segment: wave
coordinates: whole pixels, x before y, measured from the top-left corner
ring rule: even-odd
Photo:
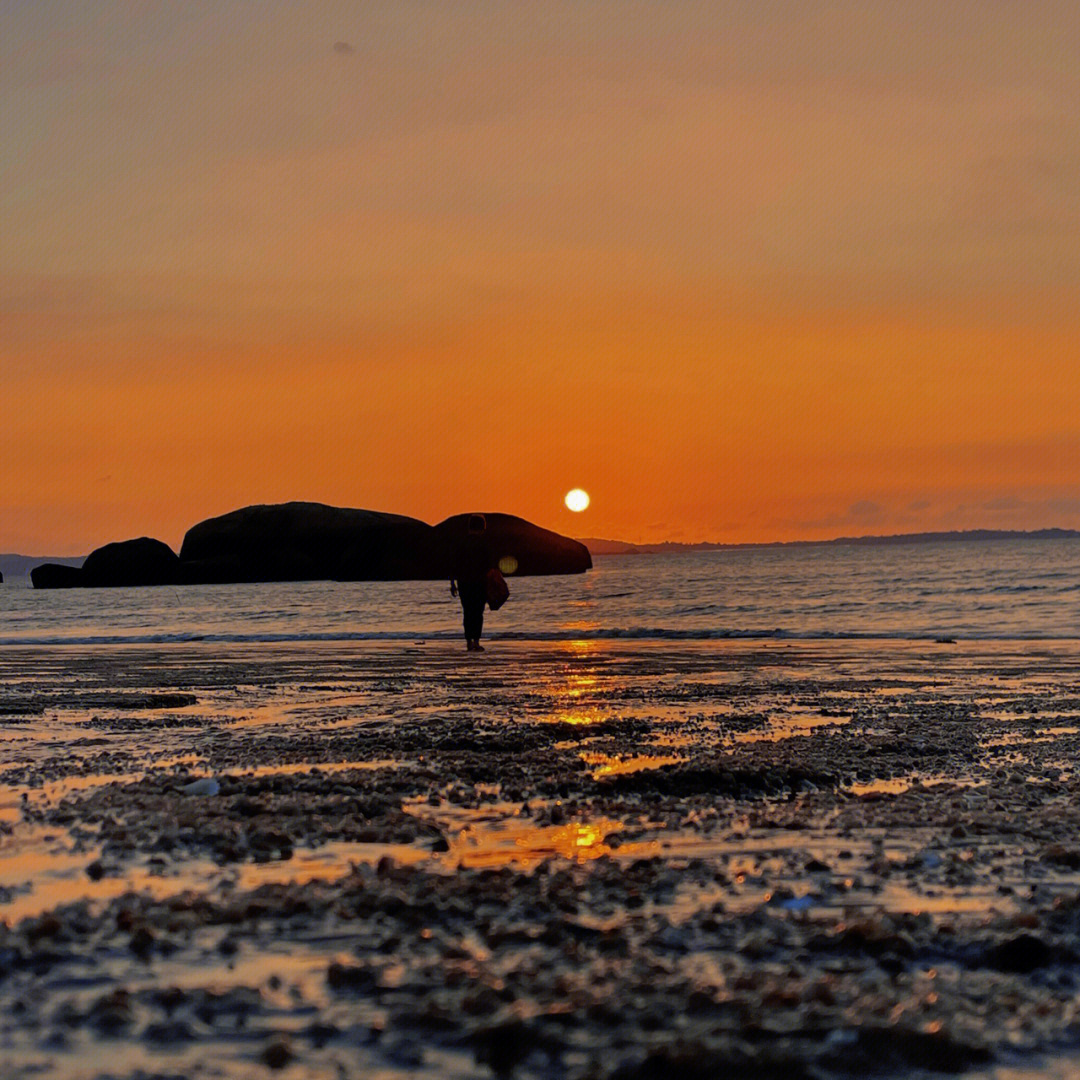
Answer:
[[[634,627],[579,630],[563,629],[491,632],[484,639],[495,642],[647,641],[795,640],[808,641],[864,640],[869,641],[916,641],[939,642],[945,640],[984,641],[1057,641],[1080,640],[1076,633],[1048,632],[993,632],[949,629],[901,631],[887,628],[863,631],[843,630],[803,630],[739,628],[698,628],[676,629],[667,627],[638,626]],[[112,645],[257,644],[376,642],[403,642],[417,644],[461,641],[461,631],[417,631],[241,632],[202,633],[175,632],[54,636],[38,635],[0,637],[0,647],[104,646]]]

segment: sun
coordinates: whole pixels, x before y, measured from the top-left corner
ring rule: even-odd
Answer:
[[[574,512],[580,512],[585,510],[590,504],[590,498],[587,492],[580,488],[575,488],[567,493],[564,500],[568,509]]]

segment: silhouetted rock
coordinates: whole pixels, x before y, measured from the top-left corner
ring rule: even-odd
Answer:
[[[34,588],[49,588],[315,580],[418,580],[452,577],[454,555],[467,531],[469,514],[456,515],[433,527],[417,519],[399,515],[311,503],[248,506],[192,526],[184,538],[179,557],[163,542],[146,537],[106,545],[89,554],[81,569],[54,563],[43,564],[30,572]],[[509,514],[487,513],[487,544],[505,574],[513,576],[582,573],[592,566],[588,549],[581,543]]]
[[[285,504],[249,506],[193,526],[185,536],[180,554],[185,582],[270,581],[335,579],[340,580],[382,580],[438,576],[432,571],[431,527],[417,519],[372,511],[334,507],[316,503],[294,502]]]
[[[195,525],[186,534],[180,552],[182,581],[189,583],[211,583],[304,580],[398,580],[450,578],[454,552],[465,534],[469,515],[454,516],[434,527],[408,516],[293,501],[286,504],[249,506]],[[508,514],[488,514],[488,543],[496,559],[512,558],[516,563],[515,575],[579,573],[592,567],[588,550],[580,543]]]
[[[89,587],[112,586],[148,586],[174,584],[180,580],[180,568],[178,556],[164,542],[146,537],[108,544],[91,552],[87,557],[82,568],[81,585]]]
[[[36,589],[50,589],[78,587],[82,585],[82,570],[78,567],[53,563],[44,563],[30,570],[31,585]]]
[[[583,573],[592,567],[589,549],[580,542],[535,525],[519,517],[500,513],[486,513],[486,541],[494,560],[499,563],[504,573],[519,576]],[[470,514],[460,514],[447,519],[434,526],[436,549],[442,558],[450,558],[467,533]],[[450,566],[446,565],[440,576],[450,576]],[[512,560],[513,568],[504,560]]]

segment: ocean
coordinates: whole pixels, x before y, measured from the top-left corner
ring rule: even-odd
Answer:
[[[0,1077],[13,1080],[134,1080],[152,1075],[257,1080],[292,1060],[284,1076],[469,1080],[511,1073],[522,1080],[737,1074],[849,1077],[885,1069],[898,1078],[944,1068],[969,1080],[1074,1078],[1080,917],[1080,541],[1053,539],[872,546],[838,545],[599,557],[587,575],[510,580],[510,602],[487,618],[487,654],[465,654],[460,607],[445,582],[305,583],[38,592],[8,581],[0,591]]]
[[[885,545],[830,545],[595,557],[593,570],[584,575],[510,579],[511,598],[503,609],[486,615],[485,639],[530,641],[767,638],[822,639],[1080,639],[1080,540],[1059,538]],[[447,640],[461,636],[460,608],[443,582],[306,582],[158,588],[37,591],[25,587],[25,580],[0,586],[0,645],[129,643]]]

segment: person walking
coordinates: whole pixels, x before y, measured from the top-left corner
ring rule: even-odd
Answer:
[[[450,582],[451,595],[460,597],[463,613],[463,622],[467,651],[484,651],[480,643],[483,627],[484,608],[487,599],[486,584],[487,574],[492,565],[492,557],[485,533],[486,520],[483,514],[472,514],[469,518],[467,532],[454,557],[454,576]]]

